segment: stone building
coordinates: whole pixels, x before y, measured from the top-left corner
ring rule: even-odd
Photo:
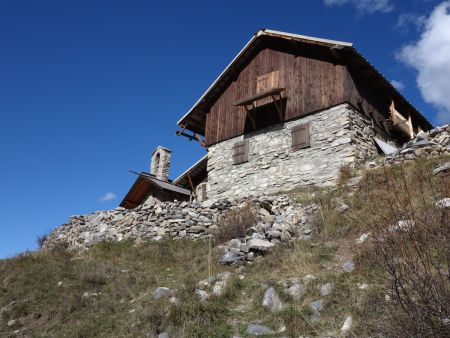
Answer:
[[[207,178],[204,182],[207,197],[213,199],[274,192],[291,189],[298,186],[315,185],[323,186],[333,184],[337,177],[341,166],[346,164],[357,166],[387,148],[393,149],[412,138],[421,131],[429,130],[432,126],[350,43],[316,38],[268,30],[260,30],[250,40],[195,104],[177,123],[181,128],[179,134],[200,140],[207,150]]]
[[[178,122],[180,129],[177,134],[200,142],[208,154],[169,184],[175,187],[182,187],[192,194],[188,197],[201,201],[206,199],[235,198],[251,194],[257,195],[292,189],[299,186],[317,185],[322,186],[333,184],[337,179],[340,167],[347,165],[357,166],[381,152],[393,150],[422,131],[430,130],[432,126],[423,115],[419,112],[349,43],[263,29],[256,33],[194,105]],[[162,171],[161,167],[151,168],[158,179],[167,180],[168,171]],[[161,159],[171,154],[164,152],[158,153]]]

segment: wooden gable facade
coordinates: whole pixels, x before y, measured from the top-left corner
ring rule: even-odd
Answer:
[[[398,110],[407,118],[411,116],[414,129],[428,130],[432,125],[383,78],[351,45],[334,45],[330,43],[317,43],[262,34],[251,43],[231,64],[188,114],[179,121],[180,125],[194,132],[205,136],[205,145],[209,146],[262,127],[298,118],[343,103],[349,103],[371,118],[375,127],[390,135],[389,109],[393,101]]]

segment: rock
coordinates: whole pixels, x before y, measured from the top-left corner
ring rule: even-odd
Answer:
[[[246,333],[250,335],[269,335],[273,334],[273,331],[267,327],[259,324],[253,323],[255,324],[250,324],[247,326]]]
[[[397,225],[388,227],[390,228],[387,229],[392,232],[399,231],[407,230],[412,227],[415,226],[415,221],[413,220],[399,220]]]
[[[360,235],[360,236],[356,241],[357,244],[361,244],[367,240],[371,235],[371,234],[369,231],[368,233],[364,233]]]
[[[219,281],[215,283],[213,287],[213,294],[216,296],[220,296],[224,293],[226,285],[226,282],[224,281]]]
[[[221,280],[227,282],[229,281],[232,276],[232,273],[228,271],[223,272],[219,273],[216,277],[217,280]]]
[[[306,289],[303,285],[299,283],[296,283],[294,284],[286,290],[286,293],[290,295],[295,301],[299,301],[306,293]]]
[[[444,198],[440,200],[436,202],[435,201],[435,205],[440,208],[450,208],[450,198]]]
[[[228,243],[228,245],[227,245],[229,249],[234,248],[240,249],[241,245],[241,241],[238,239],[231,239]]]
[[[220,258],[220,263],[223,264],[231,264],[245,259],[245,254],[239,254],[235,252],[230,251],[228,252]]]
[[[322,311],[324,307],[324,303],[323,300],[320,299],[310,303],[309,307],[312,313],[317,315],[318,314]]]
[[[82,298],[86,298],[97,297],[98,295],[98,293],[92,292],[84,292],[82,296]]]
[[[9,327],[14,325],[19,322],[18,321],[17,319],[16,319],[12,319],[14,320],[10,320],[7,322],[7,326]]]
[[[341,332],[344,336],[348,335],[351,329],[352,325],[352,317],[350,314],[345,320],[341,328]]]
[[[321,296],[327,296],[331,294],[333,289],[333,285],[330,283],[326,283],[320,287],[320,292]]]
[[[169,338],[169,334],[166,332],[162,332],[164,333],[160,333],[158,336],[158,338]]]
[[[216,280],[217,279],[213,276],[212,276],[208,278],[200,281],[198,284],[201,289],[203,289],[212,285],[213,285]]]
[[[290,240],[292,237],[288,231],[282,231],[280,238],[282,242],[283,241],[286,242]]]
[[[271,230],[266,232],[267,236],[269,239],[280,238],[281,234],[281,231],[277,230]]]
[[[273,287],[269,287],[265,292],[264,295],[262,305],[267,308],[272,312],[281,310],[283,307],[283,305],[276,291]]]
[[[310,317],[310,322],[313,324],[318,323],[320,321],[320,317],[316,314],[312,314]]]
[[[447,162],[442,165],[441,165],[433,170],[432,173],[434,175],[436,175],[446,173],[450,170],[450,162]]]
[[[317,278],[314,276],[310,274],[306,276],[302,279],[302,280],[305,285],[307,285],[312,282],[316,280]]]
[[[342,204],[341,203],[337,209],[337,211],[342,213],[348,210],[349,208],[349,206],[347,204],[343,203]]]
[[[358,283],[357,285],[358,289],[363,290],[365,290],[369,288],[369,285],[366,283]]]
[[[172,293],[171,289],[170,289],[166,287],[159,287],[155,289],[153,293],[153,297],[156,301],[157,300],[163,297],[171,294]]]
[[[346,272],[352,272],[355,268],[355,266],[353,262],[352,261],[349,261],[345,262],[342,266],[343,271]]]
[[[180,300],[176,297],[175,296],[171,296],[169,299],[169,303],[170,303],[174,305],[178,305],[180,304]]]
[[[258,239],[250,239],[247,243],[248,246],[250,250],[268,251],[272,249],[272,248],[276,245],[266,240]]]
[[[198,297],[199,297],[200,301],[204,302],[205,301],[209,298],[209,294],[207,292],[203,290],[197,289],[195,292]]]

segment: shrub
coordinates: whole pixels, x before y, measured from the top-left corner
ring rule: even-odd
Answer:
[[[241,207],[229,210],[220,217],[217,223],[218,229],[214,233],[214,237],[217,243],[224,243],[234,238],[244,237],[248,229],[256,225],[258,221],[258,217],[256,208],[252,203],[247,203]]]
[[[44,244],[47,239],[49,235],[50,234],[46,233],[42,235],[38,235],[36,239],[36,241],[38,245],[39,248],[42,249]]]
[[[337,183],[340,186],[344,186],[349,180],[355,176],[355,171],[354,167],[350,164],[346,164],[348,165],[344,165],[339,168],[339,171]]]
[[[390,316],[389,336],[396,337],[412,336],[417,337],[441,337],[448,336],[448,326],[447,322],[450,318],[450,224],[450,209],[440,207],[435,203],[437,199],[450,196],[450,184],[448,179],[432,176],[430,168],[420,163],[409,166],[401,165],[391,169],[384,168],[378,173],[374,173],[367,176],[360,192],[369,207],[363,208],[364,212],[360,214],[359,221],[365,223],[372,236],[372,244],[366,246],[365,251],[361,256],[367,265],[381,267],[387,277],[383,292],[391,297],[391,301],[386,303],[386,312]]]

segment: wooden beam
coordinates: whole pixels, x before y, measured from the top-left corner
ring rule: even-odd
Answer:
[[[192,194],[196,200],[197,198],[196,193],[191,177],[189,173],[187,175],[189,183],[191,187]]]
[[[271,95],[271,97],[277,110],[280,117],[280,121],[283,122],[284,120],[284,113],[282,109],[281,104],[278,103],[280,102],[281,103],[282,96],[280,95],[282,94],[278,94],[278,100],[275,97],[275,95]],[[279,102],[277,101],[279,100]]]
[[[248,105],[246,105],[244,106],[246,110],[248,117],[249,117],[252,124],[254,130],[256,130],[256,122],[253,116],[252,117],[252,112],[255,108],[254,103],[251,105],[253,105],[252,110],[250,110],[248,109]]]

